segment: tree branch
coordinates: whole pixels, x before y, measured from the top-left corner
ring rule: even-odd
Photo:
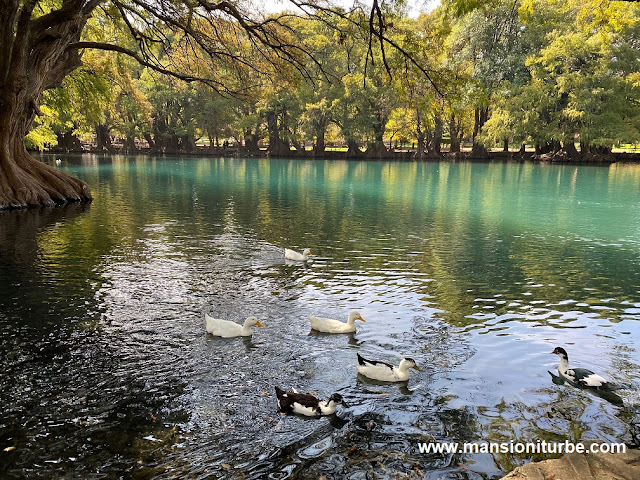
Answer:
[[[197,81],[207,84],[217,92],[222,94],[222,91],[228,91],[222,83],[213,81],[212,79],[184,74],[155,64],[147,60],[134,51],[121,46],[107,43],[85,41],[81,41],[70,44],[67,48],[76,50],[85,49],[95,49],[108,51],[112,51],[124,54],[134,59],[142,65],[162,74],[171,76],[189,83]]]

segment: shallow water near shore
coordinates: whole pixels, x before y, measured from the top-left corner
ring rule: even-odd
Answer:
[[[0,475],[4,478],[273,478],[497,478],[521,463],[545,457],[522,454],[420,454],[418,442],[475,442],[598,441],[637,444],[640,395],[640,166],[615,164],[607,167],[505,163],[414,163],[218,158],[165,158],[86,155],[63,157],[61,168],[88,181],[95,198],[92,204],[0,213],[0,449]],[[274,385],[327,396],[338,391],[351,406],[330,418],[283,417],[276,412]],[[623,403],[554,381],[558,357],[549,354],[556,345],[566,347],[572,364],[589,368],[627,388],[617,392]],[[356,375],[356,354],[397,363],[403,357],[413,357],[421,368],[406,384],[382,384]],[[251,338],[219,339],[204,333],[204,312],[239,322],[253,314],[264,324]],[[356,308],[366,320],[355,334],[331,335],[310,332],[309,314],[345,319]],[[284,262],[282,248],[311,249],[314,259],[307,264]]]

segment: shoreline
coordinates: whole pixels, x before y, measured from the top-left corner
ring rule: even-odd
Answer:
[[[117,149],[113,151],[51,149],[43,151],[30,151],[35,155],[78,154],[131,155],[194,157],[192,156],[207,157],[278,158],[289,159],[320,160],[349,160],[382,161],[424,162],[443,161],[464,161],[487,162],[498,160],[502,161],[583,165],[608,165],[619,162],[626,163],[640,163],[640,153],[614,152],[604,155],[589,154],[579,158],[569,158],[561,152],[537,155],[532,150],[524,153],[517,151],[490,151],[483,155],[475,155],[471,150],[452,153],[444,151],[440,155],[425,153],[422,159],[415,159],[415,151],[391,151],[386,155],[368,155],[364,152],[360,155],[350,155],[345,151],[326,151],[321,155],[315,155],[313,151],[309,150],[302,152],[291,151],[288,155],[272,155],[265,150],[258,153],[245,152],[235,148],[204,148],[189,152],[155,152],[148,150],[140,150],[133,152],[122,152]]]

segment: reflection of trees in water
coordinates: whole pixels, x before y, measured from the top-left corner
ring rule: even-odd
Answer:
[[[0,280],[0,310],[15,318],[20,318],[19,326],[31,325],[35,336],[46,335],[55,322],[56,308],[71,308],[73,305],[59,305],[59,289],[67,290],[71,287],[88,290],[86,282],[82,281],[82,275],[89,276],[92,268],[91,259],[96,255],[80,247],[82,240],[64,225],[76,220],[89,210],[91,204],[83,203],[75,203],[60,207],[11,211],[1,212],[0,217],[0,262],[2,269]],[[74,257],[88,253],[86,258],[74,261]]]
[[[15,450],[0,457],[0,475],[21,476],[27,471],[39,476],[63,476],[70,472],[129,471],[137,460],[157,462],[159,452],[175,442],[175,431],[154,420],[166,407],[167,399],[180,394],[181,384],[168,377],[156,385],[151,393],[144,381],[121,357],[116,341],[96,327],[103,308],[95,294],[106,280],[95,274],[103,256],[109,253],[114,244],[88,223],[90,204],[77,203],[59,207],[2,212],[0,223],[0,357],[3,367],[0,376],[0,402],[3,417],[0,435],[4,446],[15,445]],[[158,439],[157,443],[140,440],[148,434]],[[177,410],[172,416],[177,420],[181,415]]]

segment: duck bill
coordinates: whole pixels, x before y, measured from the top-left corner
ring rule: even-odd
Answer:
[[[263,327],[263,324],[259,322],[258,323],[257,321],[255,325],[259,327]]]
[[[413,366],[413,368],[421,372],[423,370],[420,368],[416,365],[417,366]]]
[[[342,404],[344,408],[350,408],[350,405],[346,402],[344,400],[340,403]]]
[[[359,320],[366,323],[365,319],[360,316],[359,318],[358,316],[358,320]]]

